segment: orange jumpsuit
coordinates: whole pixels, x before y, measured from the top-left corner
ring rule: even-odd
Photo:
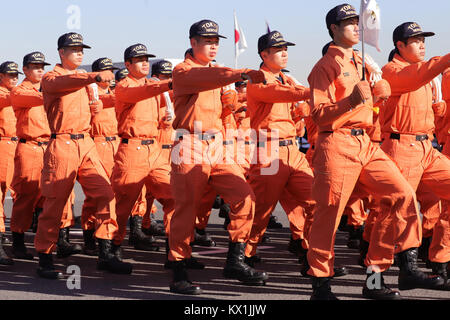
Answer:
[[[163,205],[163,209],[166,215],[173,211],[173,201],[170,186],[170,168],[167,157],[163,155],[162,147],[158,140],[159,130],[159,109],[161,105],[160,94],[169,90],[169,81],[156,82],[145,78],[139,80],[129,75],[115,87],[116,101],[116,110],[118,122],[118,130],[121,141],[116,157],[111,179],[117,203],[116,209],[119,231],[113,242],[120,245],[126,234],[127,221],[138,198],[142,191],[144,185],[151,194]]]
[[[96,199],[96,231],[95,236],[100,239],[111,240],[117,231],[114,194],[112,190],[109,178],[100,160],[94,143],[89,134],[91,117],[88,93],[86,86],[95,82],[96,73],[79,73],[65,69],[58,63],[53,70],[45,74],[42,81],[44,104],[51,132],[51,139],[44,155],[44,166],[41,179],[42,189],[42,194],[45,198],[43,211],[39,217],[38,228],[35,239],[35,245],[36,251],[48,254],[54,250],[58,238],[59,226],[64,207],[72,191],[76,178],[79,182],[86,196]]]
[[[415,191],[421,182],[443,200],[450,200],[450,160],[432,147],[431,141],[434,129],[434,113],[432,107],[432,89],[429,82],[450,65],[450,54],[441,58],[435,57],[426,62],[411,64],[405,61],[400,55],[396,54],[391,62],[383,67],[383,77],[390,83],[392,95],[380,111],[380,122],[385,139],[381,147],[387,155],[391,157],[399,167],[403,175]],[[400,252],[412,247],[418,247],[421,241],[422,233],[414,233],[400,241],[396,248],[396,252]],[[409,220],[415,229],[421,227],[421,221],[411,216],[406,216],[404,220]],[[437,233],[433,233],[433,238],[440,238],[444,235]],[[450,260],[450,253],[449,253],[445,262]]]
[[[43,104],[43,97],[42,93],[38,91],[27,78],[22,83],[11,91],[11,102],[16,116],[17,122],[16,128],[19,141],[14,160],[14,173],[11,185],[15,193],[15,198],[12,210],[10,228],[12,232],[23,233],[28,230],[31,224],[35,207],[42,208],[44,201],[41,192],[40,180],[43,167],[44,154],[50,137],[50,130],[47,118]],[[73,214],[70,200],[65,204],[61,228],[64,228],[73,225]]]
[[[17,144],[16,129],[16,119],[10,99],[10,91],[2,85],[0,85],[0,151],[1,149],[0,163],[0,233],[5,233],[5,225],[4,202],[8,189],[10,189],[14,171],[14,157]]]
[[[99,158],[109,178],[111,175],[114,164],[114,157],[118,150],[119,140],[117,130],[117,122],[115,110],[115,94],[109,90],[104,90],[98,86],[99,98],[102,102],[103,108],[99,113],[91,116],[91,124],[90,135],[94,141]],[[86,196],[82,209],[81,218],[81,225],[84,230],[90,230],[95,229],[95,222],[96,200],[90,196]]]
[[[305,210],[307,216],[313,215],[314,203],[311,194],[311,189],[313,178],[313,174],[303,153],[299,151],[296,141],[296,128],[291,115],[292,109],[295,102],[307,99],[310,91],[305,87],[296,85],[293,80],[280,73],[282,80],[278,79],[264,66],[260,70],[264,72],[267,84],[247,84],[247,92],[248,110],[250,114],[251,126],[258,133],[258,163],[251,165],[249,177],[249,182],[256,196],[255,216],[250,237],[246,247],[246,257],[255,256],[257,246],[267,227],[272,212],[285,189],[290,192]]]
[[[432,241],[429,250],[429,259],[434,262],[439,262],[441,263],[450,262],[450,201],[446,200],[442,200],[442,210],[438,220],[434,226]],[[442,93],[443,99],[447,104],[446,110],[442,117],[446,125],[442,126],[437,134],[439,136],[443,137],[442,140],[446,135],[446,140],[442,152],[445,155],[450,159],[450,80],[450,69],[445,71],[442,78]]]
[[[175,210],[170,225],[169,244],[170,248],[169,261],[180,261],[191,256],[190,240],[194,230],[198,205],[203,197],[208,184],[231,206],[230,223],[228,227],[229,237],[232,242],[246,242],[249,235],[253,218],[255,197],[243,174],[242,168],[232,161],[224,161],[224,149],[222,133],[222,119],[221,87],[240,80],[243,70],[235,70],[224,67],[202,66],[191,56],[187,56],[184,62],[177,65],[173,72],[174,106],[176,116],[172,127],[177,130],[177,137],[172,154],[172,163],[171,182],[173,197],[175,201]]]
[[[357,183],[368,193],[375,195],[381,204],[382,212],[377,218],[371,237],[369,250],[365,262],[367,266],[373,265],[378,267],[381,273],[393,263],[394,243],[401,235],[421,232],[416,229],[412,229],[406,224],[400,226],[398,222],[404,212],[419,219],[414,191],[401,174],[398,168],[380,148],[374,144],[364,130],[373,126],[373,103],[371,99],[353,108],[349,104],[349,96],[362,77],[362,61],[354,51],[352,58],[346,57],[344,49],[331,44],[326,54],[320,59],[311,72],[308,78],[311,90],[312,118],[319,128],[313,160],[314,176],[313,197],[316,201],[316,209],[309,239],[310,248],[307,255],[310,268],[308,274],[317,277],[328,277],[333,276],[335,234],[345,207]],[[396,225],[396,233],[378,232],[381,226],[387,224]]]

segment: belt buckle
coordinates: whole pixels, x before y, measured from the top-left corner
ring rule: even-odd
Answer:
[[[428,140],[428,135],[416,135],[416,141],[421,141]]]
[[[210,140],[215,139],[215,135],[214,134],[210,134],[205,133],[201,134],[201,140]]]
[[[141,145],[149,145],[154,144],[154,140],[153,139],[149,139],[147,140],[141,140]]]

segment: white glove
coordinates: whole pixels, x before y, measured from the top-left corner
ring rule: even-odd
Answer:
[[[369,66],[371,69],[370,77],[369,81],[372,87],[376,84],[375,83],[382,79],[382,71],[380,67],[379,66],[369,54],[365,53],[364,56],[365,60],[365,64]],[[362,55],[360,51],[357,51],[357,53],[362,59]]]
[[[441,82],[439,78],[437,77],[436,77],[431,81],[430,85],[432,86],[433,98],[433,103],[436,103],[442,101]]]
[[[175,117],[173,106],[171,101],[169,93],[167,91],[163,93],[166,103],[166,120],[168,121],[172,121]]]

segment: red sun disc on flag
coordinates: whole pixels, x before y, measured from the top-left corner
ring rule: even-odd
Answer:
[[[235,43],[239,42],[240,36],[238,30],[235,30]]]

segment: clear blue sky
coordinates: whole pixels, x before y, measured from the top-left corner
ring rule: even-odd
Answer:
[[[174,0],[170,1],[140,0],[119,1],[89,0],[49,0],[31,1],[18,0],[2,3],[0,61],[13,60],[21,65],[23,56],[32,51],[42,51],[53,65],[58,61],[56,46],[57,38],[65,32],[76,31],[83,35],[87,44],[91,45],[93,49],[85,51],[85,63],[90,64],[97,58],[105,56],[112,58],[116,62],[122,61],[124,48],[138,42],[146,44],[150,52],[161,58],[181,58],[189,45],[188,30],[192,23],[205,18],[212,19],[219,24],[221,34],[229,38],[222,41],[217,61],[229,66],[234,66],[233,9],[237,12],[238,20],[244,32],[249,48],[239,56],[239,67],[257,68],[260,62],[257,52],[257,40],[265,31],[265,19],[269,22],[271,29],[280,31],[287,40],[298,44],[290,48],[288,69],[302,82],[306,83],[307,76],[315,63],[320,57],[322,46],[330,40],[325,25],[325,16],[328,10],[345,1],[331,0],[277,0],[273,1],[235,0],[220,1]],[[381,20],[382,28],[380,38],[381,54],[367,45],[367,51],[382,67],[387,61],[387,57],[392,47],[392,30],[401,23],[408,21],[418,22],[424,31],[433,31],[437,36],[427,39],[427,58],[450,52],[450,0],[377,0],[381,10]],[[77,5],[81,11],[80,19],[81,30],[69,30],[66,23],[70,16],[66,11],[70,5]],[[355,6],[359,12],[360,0],[350,0],[346,2]]]

